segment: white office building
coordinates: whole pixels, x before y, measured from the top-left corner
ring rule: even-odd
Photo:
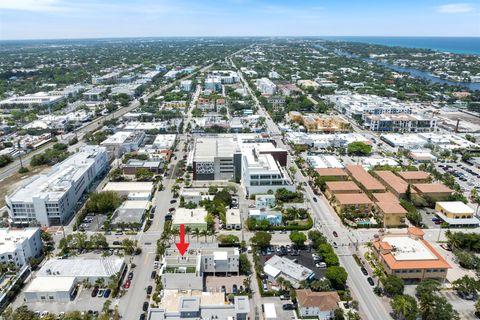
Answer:
[[[16,96],[8,98],[4,100],[0,101],[0,106],[7,105],[26,105],[30,106],[35,105],[44,105],[49,106],[59,102],[65,99],[65,95],[56,94],[45,92],[38,92],[38,93],[23,95],[25,96]]]
[[[56,165],[46,174],[40,174],[27,181],[25,184],[6,197],[6,204],[9,216],[13,223],[17,225],[27,225],[31,222],[37,222],[46,226],[63,224],[68,221],[82,195],[88,190],[90,185],[108,168],[108,159],[105,147],[91,146],[85,146],[78,152],[74,154],[62,162]]]
[[[119,131],[109,137],[100,144],[106,148],[108,153],[112,158],[121,156],[125,153],[127,153],[138,150],[145,137],[145,131]]]
[[[40,256],[42,252],[42,247],[43,247],[40,234],[40,229],[37,227],[30,227],[32,228],[18,229],[0,228],[0,263],[4,264],[11,263],[15,264],[15,266],[20,268],[28,262],[30,258]]]
[[[341,113],[351,117],[362,116],[365,114],[372,114],[376,115],[381,114],[411,114],[413,109],[419,105],[412,103],[408,103],[402,102],[397,99],[364,94],[355,94],[349,93],[347,94],[339,94],[327,96],[327,99],[331,102],[335,104],[335,109]]]
[[[298,264],[286,257],[280,257],[274,254],[264,265],[264,272],[268,277],[271,282],[281,277],[290,282],[294,288],[300,288],[300,281],[307,281],[312,279],[315,277],[315,273],[310,269],[302,265]]]
[[[205,80],[204,86],[205,90],[208,90],[214,92],[221,91],[222,87],[222,85],[221,78],[217,76],[213,76],[206,79]]]
[[[189,92],[192,90],[192,80],[184,80],[180,82],[180,86],[181,90]]]
[[[257,79],[255,84],[256,84],[258,90],[263,94],[272,95],[276,92],[277,88],[277,87],[270,79],[266,78],[260,78],[262,79]]]
[[[242,149],[242,184],[246,191],[249,195],[253,194],[266,193],[270,190],[274,192],[278,189],[283,188],[291,191],[295,191],[295,187],[286,171],[271,154],[260,153],[257,148],[246,145]]]

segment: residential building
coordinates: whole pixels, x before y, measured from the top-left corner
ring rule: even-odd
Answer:
[[[258,194],[256,195],[255,196],[255,207],[258,209],[268,208],[272,208],[275,207],[276,203],[276,200],[275,195],[271,194]]]
[[[414,227],[409,227],[406,233],[388,233],[373,240],[373,252],[381,262],[387,274],[396,276],[406,280],[420,280],[429,278],[443,280],[446,278],[448,269],[452,267],[447,262],[427,241],[423,239],[424,233],[421,229]]]
[[[310,80],[298,80],[297,83],[297,85],[303,88],[307,88],[311,87],[315,89],[320,87],[320,86],[317,82]]]
[[[156,308],[149,308],[147,320],[166,320],[189,319],[227,319],[248,320],[251,309],[248,296],[235,296],[232,303],[225,303],[225,294],[222,292],[202,292],[198,291],[180,292],[177,290],[164,290],[160,305]]]
[[[451,195],[453,194],[453,190],[441,183],[422,183],[420,184],[412,184],[413,188],[412,189],[416,191],[421,197],[428,201],[443,201],[448,200]]]
[[[163,102],[164,107],[167,109],[174,109],[178,108],[182,109],[187,107],[188,106],[188,102],[185,100],[176,100],[172,101],[167,101]]]
[[[372,195],[372,199],[376,202],[395,202],[399,203],[400,202],[398,198],[393,194],[392,193],[387,191],[388,192],[374,193]]]
[[[384,185],[386,186],[388,190],[392,193],[398,198],[404,198],[407,196],[407,192],[409,188],[409,184],[404,180],[391,171],[385,170],[376,170],[372,172],[379,180]],[[417,192],[410,186],[410,193],[413,194]]]
[[[479,219],[474,215],[475,211],[474,209],[460,201],[448,201],[444,202],[436,202],[435,209],[437,216],[450,226],[453,227],[477,227],[480,223]]]
[[[289,83],[287,84],[282,84],[278,86],[280,91],[282,95],[286,96],[290,96],[294,94],[298,94],[302,92],[295,84]]]
[[[344,169],[338,168],[317,168],[316,171],[318,174],[320,178],[324,178],[328,180],[343,181],[348,180],[348,175],[345,171]]]
[[[207,215],[207,211],[203,208],[188,209],[184,208],[177,208],[177,209],[173,217],[172,228],[179,229],[181,224],[185,225],[185,228],[189,228],[191,230],[199,229],[200,230],[207,230],[207,224],[205,220]]]
[[[365,170],[362,166],[358,165],[349,165],[345,168],[350,175],[353,181],[355,181],[360,188],[364,190],[368,194],[379,192],[384,192],[386,189],[382,184]]]
[[[39,174],[26,181],[23,185],[10,194],[6,196],[6,203],[8,214],[14,225],[27,225],[32,222],[37,222],[46,226],[63,224],[69,220],[84,193],[89,191],[91,184],[99,178],[108,169],[108,159],[106,149],[102,147],[94,146],[84,146],[79,151],[60,163],[53,166],[47,174]]]
[[[274,281],[280,277],[290,282],[294,288],[298,288],[300,286],[300,282],[304,281],[308,281],[312,280],[315,276],[315,274],[312,270],[294,262],[288,258],[275,255],[265,262],[263,270],[268,277],[269,281]]]
[[[383,114],[412,114],[412,108],[418,107],[418,104],[408,103],[402,102],[396,99],[363,94],[355,94],[349,93],[347,94],[332,95],[327,97],[329,101],[335,104],[335,109],[342,114],[346,114],[347,116],[361,119],[365,113],[374,115]]]
[[[13,263],[18,268],[20,268],[29,262],[30,259],[38,257],[42,255],[43,246],[40,234],[40,229],[37,227],[29,227],[31,228],[20,229],[4,228],[0,228],[0,263],[3,264]]]
[[[181,90],[189,92],[192,90],[192,80],[183,80],[180,82],[180,86]]]
[[[362,142],[371,145],[372,142],[366,137],[364,135],[356,133],[350,133],[344,134],[340,133],[330,134],[316,134],[301,132],[287,132],[285,136],[289,143],[302,146],[307,146],[313,150],[311,151],[319,151],[324,150],[331,147],[340,148],[346,148],[350,143],[355,142]]]
[[[351,130],[351,127],[349,122],[337,116],[317,116],[319,115],[311,116],[312,115],[304,116],[302,115],[298,116],[296,112],[290,112],[289,116],[291,120],[302,124],[306,131],[310,133],[326,133],[347,132]]]
[[[212,92],[220,92],[222,89],[222,83],[220,77],[213,76],[215,77],[210,77],[206,79],[205,78],[204,89]]]
[[[277,87],[270,79],[266,78],[261,78],[256,80],[255,84],[258,90],[263,94],[268,95],[272,95],[276,93]]]
[[[145,137],[145,131],[119,131],[109,137],[100,144],[106,147],[109,154],[111,158],[117,158],[121,157],[125,153],[127,153],[138,150]]]
[[[299,314],[302,318],[316,317],[320,320],[328,320],[333,318],[335,311],[339,306],[340,298],[336,291],[318,292],[314,292],[309,289],[303,289],[299,290],[296,290],[296,294]]]
[[[267,102],[272,105],[272,108],[274,112],[278,112],[281,111],[285,107],[286,101],[285,97],[281,96],[270,96],[267,98]]]
[[[347,193],[343,194],[336,194],[333,201],[333,205],[337,213],[340,213],[351,212],[349,213],[368,215],[370,214],[373,208],[373,203],[366,194],[362,193]]]
[[[248,217],[253,219],[259,221],[267,220],[268,221],[270,225],[279,225],[282,223],[282,219],[283,217],[281,212],[280,211],[276,211],[270,210],[266,208],[261,208],[263,209],[251,209],[250,208]]]
[[[405,219],[407,214],[407,210],[398,202],[389,201],[387,202],[377,202],[375,203],[377,207],[378,211],[383,217],[383,222],[385,227],[397,227],[405,225]]]
[[[355,193],[359,194],[363,192],[362,191],[353,181],[327,181],[325,185],[325,195],[328,199],[332,199],[335,195],[340,194],[351,194]]]
[[[395,173],[408,183],[410,184],[427,183],[430,181],[430,174],[424,171],[401,171]]]
[[[403,132],[401,133],[409,132],[428,132],[436,130],[436,119],[426,117],[422,115],[404,114],[367,114],[363,116],[364,120],[363,126],[369,130],[383,132]]]

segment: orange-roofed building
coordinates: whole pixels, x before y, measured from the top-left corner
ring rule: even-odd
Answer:
[[[353,182],[351,181],[327,181],[326,184],[325,191],[325,195],[328,199],[332,199],[336,194],[345,194],[358,193],[362,193],[361,189]]]
[[[383,215],[383,221],[385,227],[392,227],[401,226],[405,225],[405,220],[407,212],[401,204],[397,202],[377,202],[376,205],[379,213]]]
[[[376,202],[399,202],[399,200],[395,195],[390,192],[384,192],[382,193],[376,193],[372,194],[372,199]]]
[[[447,200],[453,194],[453,190],[441,183],[425,183],[421,184],[414,184],[412,189],[416,191],[420,196],[427,200],[436,201],[443,201]]]
[[[367,172],[361,165],[349,165],[345,168],[352,178],[352,180],[356,182],[364,192],[370,194],[378,192],[385,192],[386,189],[384,185]]]
[[[319,175],[321,177],[328,178],[336,180],[340,180],[343,181],[348,179],[348,175],[345,171],[344,169],[338,168],[317,168],[316,171]]]
[[[421,229],[414,227],[407,228],[407,233],[399,234],[390,234],[388,233],[373,241],[374,254],[377,256],[383,265],[386,273],[390,275],[394,275],[403,279],[416,280],[420,280],[429,278],[442,280],[446,278],[448,269],[452,267],[448,263],[427,241],[423,239],[424,233]]]
[[[372,172],[379,180],[382,184],[386,186],[388,190],[394,194],[398,198],[405,198],[406,194],[409,184],[404,180],[390,171],[386,170],[379,170]],[[411,193],[416,193],[411,187]]]
[[[428,183],[430,179],[430,174],[424,171],[403,171],[401,172],[397,172],[396,174],[402,178],[402,179],[411,184],[420,183]]]
[[[349,211],[353,213],[360,214],[369,215],[373,208],[373,203],[365,193],[345,193],[343,194],[335,194],[333,205],[337,213],[343,213]]]

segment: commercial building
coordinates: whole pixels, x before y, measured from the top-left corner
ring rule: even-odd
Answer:
[[[176,134],[160,134],[155,137],[154,143],[153,141],[152,147],[156,149],[169,149],[173,148],[174,145],[176,140]]]
[[[368,114],[364,116],[364,121],[363,126],[370,130],[380,132],[399,132],[403,133],[420,132],[428,132],[436,130],[436,119],[426,117],[421,115],[403,114]]]
[[[83,96],[85,100],[90,101],[101,101],[104,99],[103,97],[106,92],[106,88],[101,87],[97,87],[83,93]]]
[[[290,282],[294,288],[298,288],[301,281],[310,281],[315,277],[315,273],[310,269],[298,264],[287,258],[274,255],[269,260],[265,262],[263,270],[268,277],[269,281],[274,281],[280,277]]]
[[[362,118],[364,114],[378,115],[379,114],[411,114],[411,109],[417,107],[417,104],[401,102],[397,99],[372,95],[347,93],[349,94],[330,95],[326,98],[335,105],[335,109],[342,114],[345,114],[350,117]]]
[[[106,147],[109,154],[112,158],[117,158],[121,157],[125,153],[127,153],[138,150],[145,137],[145,131],[137,131],[133,132],[129,131],[119,131],[109,137],[100,144]]]
[[[386,189],[382,184],[365,170],[362,166],[358,165],[349,165],[345,168],[352,178],[352,180],[356,182],[358,186],[362,189],[368,194],[379,192],[384,192]]]
[[[145,169],[154,174],[158,174],[162,172],[163,168],[163,161],[146,161],[134,159],[130,159],[127,163],[122,166],[123,174],[128,175],[135,175],[138,171],[140,169]]]
[[[261,78],[256,80],[255,84],[257,88],[262,94],[271,95],[275,94],[277,87],[270,79],[266,78]]]
[[[307,156],[306,160],[311,167],[315,169],[326,168],[344,168],[344,166],[339,160],[337,157],[330,155],[321,155],[319,156]]]
[[[428,201],[443,201],[447,200],[453,194],[453,190],[441,183],[424,183],[422,184],[414,184],[412,189],[416,191],[421,197]]]
[[[109,182],[104,186],[103,191],[112,191],[117,193],[120,197],[127,196],[132,193],[144,193],[152,194],[155,185],[151,182]]]
[[[167,109],[175,109],[179,108],[182,109],[187,107],[188,105],[188,101],[184,100],[176,100],[172,101],[167,101],[163,102],[163,106]]]
[[[207,230],[207,224],[205,220],[207,215],[207,211],[203,208],[188,209],[184,208],[177,208],[177,209],[173,217],[172,228],[179,229],[181,224],[183,224],[191,230],[199,229],[200,230]]]
[[[287,132],[285,136],[288,141],[294,145],[298,145],[307,146],[313,150],[311,151],[320,151],[326,149],[330,147],[341,148],[347,147],[349,143],[356,142],[362,142],[370,145],[371,141],[367,138],[361,134],[357,133],[348,133],[344,134],[340,133],[330,134],[310,134],[302,132]]]
[[[429,145],[434,145],[442,150],[472,150],[480,148],[480,145],[467,140],[460,136],[455,134],[443,134],[435,132],[425,132],[421,133],[415,134],[410,133],[400,134],[396,133],[382,134],[381,139],[393,147],[400,147],[411,150],[422,149]]]
[[[362,193],[347,193],[343,194],[335,194],[333,202],[333,206],[337,213],[343,213],[348,212],[357,214],[368,215],[370,214],[373,208],[373,203],[366,194]]]
[[[192,80],[183,80],[180,82],[180,86],[181,90],[189,92],[192,90]]]
[[[349,122],[337,116],[317,116],[319,115],[312,116],[310,115],[306,116],[302,115],[295,111],[289,113],[289,117],[291,120],[302,124],[306,131],[310,133],[326,133],[347,132],[351,130]]]
[[[256,195],[255,196],[255,207],[258,209],[268,208],[272,208],[275,207],[276,203],[276,200],[275,195],[271,194],[258,194]]]
[[[13,263],[18,268],[19,268],[28,263],[31,258],[35,258],[41,256],[43,247],[40,234],[40,229],[36,227],[32,227],[30,228],[20,229],[0,228],[0,263],[3,264]]]
[[[106,149],[102,147],[92,146],[86,146],[62,162],[52,167],[49,173],[37,175],[25,182],[25,184],[6,197],[6,203],[8,214],[14,225],[27,225],[31,222],[37,222],[46,226],[63,224],[69,220],[78,202],[84,193],[88,191],[91,184],[101,176],[108,169],[108,159]]]
[[[478,218],[474,216],[475,211],[469,206],[459,201],[448,201],[446,202],[437,202],[435,206],[435,210],[437,215],[447,224],[452,227],[474,227],[479,226],[480,222]]]
[[[336,291],[324,292],[314,292],[309,289],[303,289],[301,290],[296,290],[296,294],[298,306],[298,311],[301,317],[318,317],[319,320],[328,320],[333,318],[335,311],[339,306],[340,298]]]
[[[103,279],[107,284],[111,277],[122,272],[126,266],[125,261],[121,258],[105,258],[91,259],[74,258],[70,259],[53,259],[47,260],[37,273],[37,277],[46,277],[51,278],[53,282],[56,278],[74,277],[77,283],[84,282],[88,282],[92,284],[98,279]]]
[[[261,208],[263,209],[251,209],[250,208],[248,217],[258,221],[266,220],[268,221],[270,225],[279,225],[282,223],[282,219],[283,217],[281,212],[277,211],[270,210],[266,208]]]
[[[53,277],[47,276],[40,276],[33,279],[28,285],[24,291],[24,297],[26,302],[68,302],[74,299],[76,288],[76,277],[72,276]]]
[[[226,221],[225,228],[228,230],[241,230],[242,224],[241,226],[241,221],[240,210],[238,209],[228,209],[225,215],[226,217]]]
[[[197,291],[183,292],[176,290],[165,290],[158,308],[149,308],[147,320],[166,320],[189,319],[228,319],[247,320],[251,311],[251,309],[248,296],[235,296],[232,303],[225,303],[225,294],[222,292],[201,292]]]
[[[38,93],[23,95],[25,96],[17,96],[8,98],[0,101],[0,106],[13,105],[18,105],[35,106],[39,105],[46,106],[50,106],[60,102],[65,99],[64,95],[53,94],[44,92],[38,92]]]
[[[204,86],[205,90],[211,91],[214,92],[220,92],[222,89],[222,83],[220,77],[213,76],[206,79],[205,78]]]
[[[120,207],[116,209],[112,216],[110,225],[114,228],[119,227],[126,227],[140,229],[141,225],[142,226],[145,215],[145,213],[150,206],[150,201],[143,200],[126,200]]]
[[[423,239],[424,233],[421,229],[414,227],[409,227],[406,234],[386,234],[373,240],[373,251],[384,267],[386,274],[394,275],[403,279],[414,280],[420,280],[428,278],[442,280],[446,278],[447,272],[451,267],[445,260],[427,241]]]
[[[407,211],[401,204],[397,202],[388,201],[386,202],[377,202],[375,203],[377,207],[378,211],[383,217],[383,222],[385,227],[396,227],[405,225],[405,220]]]

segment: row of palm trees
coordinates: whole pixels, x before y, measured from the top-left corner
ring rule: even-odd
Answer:
[[[188,242],[190,242],[190,237],[197,238],[197,241],[204,236],[205,242],[207,242],[207,238],[210,236],[213,242],[216,238],[219,232],[214,229],[205,229],[201,230],[197,228],[193,229],[187,226],[185,228],[185,234],[186,234],[188,238]],[[176,242],[177,236],[181,235],[180,234],[180,230],[176,228],[172,228],[169,235],[173,237],[173,241]]]

